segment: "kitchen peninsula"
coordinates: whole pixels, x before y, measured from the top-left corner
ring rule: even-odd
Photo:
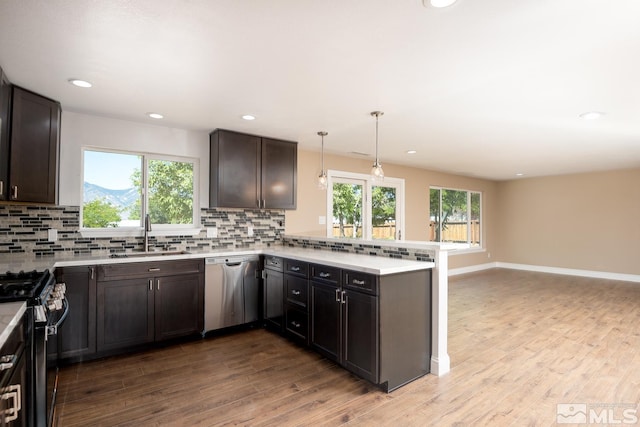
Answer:
[[[34,258],[28,259],[23,255],[1,257],[1,269],[18,271],[47,268],[51,269],[75,266],[102,265],[121,263],[164,261],[204,258],[212,256],[259,254],[297,260],[313,264],[321,265],[378,276],[381,281],[380,296],[384,299],[393,294],[388,292],[393,286],[393,278],[401,274],[407,274],[421,271],[429,273],[431,283],[430,300],[430,329],[427,334],[431,335],[428,352],[424,357],[426,362],[426,371],[438,375],[443,375],[449,371],[449,358],[446,350],[447,294],[446,270],[448,249],[458,249],[452,245],[436,245],[419,242],[370,242],[291,236],[285,236],[282,244],[246,249],[224,249],[213,251],[179,253],[172,255],[165,255],[137,257],[132,252],[127,258],[110,258],[108,254],[101,255]],[[384,336],[384,330],[380,333]]]

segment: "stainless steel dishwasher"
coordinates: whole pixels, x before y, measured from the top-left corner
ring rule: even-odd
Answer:
[[[205,263],[205,332],[232,326],[248,323],[258,320],[259,312],[259,282],[256,275],[260,265],[258,255],[206,258]]]

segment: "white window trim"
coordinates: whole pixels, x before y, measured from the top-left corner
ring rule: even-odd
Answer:
[[[142,157],[143,179],[143,194],[142,199],[143,213],[147,208],[147,200],[145,192],[148,187],[148,176],[146,172],[149,160],[163,160],[193,163],[193,224],[152,224],[152,230],[148,236],[194,236],[200,233],[203,227],[197,226],[200,222],[199,191],[199,158],[167,155],[147,152],[116,150],[102,147],[84,146],[81,149],[81,161],[80,198],[81,202],[79,224],[79,231],[82,237],[138,237],[144,235],[144,227],[123,227],[89,228],[82,227],[83,221],[84,187],[84,165],[85,151],[95,151],[118,154],[137,155]]]
[[[467,217],[471,219],[471,211],[470,213],[471,206],[470,197],[471,193],[475,193],[480,194],[480,246],[469,246],[469,248],[463,249],[458,249],[455,251],[451,251],[450,254],[456,255],[473,253],[476,252],[486,252],[485,241],[484,210],[484,195],[483,191],[475,190],[441,186],[429,186],[429,196],[432,189],[445,190],[462,191],[467,192]],[[470,230],[467,231],[467,244],[469,244],[470,238],[469,234]],[[442,195],[440,192],[440,209],[442,209]],[[431,241],[435,243],[440,243],[442,242]],[[430,219],[431,212],[429,212],[429,217]],[[432,209],[429,206],[429,211]]]
[[[333,237],[333,205],[332,190],[334,182],[350,182],[359,184],[364,181],[363,194],[365,201],[362,214],[363,218],[363,237],[356,240],[377,241],[372,239],[372,228],[371,224],[372,206],[372,187],[377,186],[386,186],[396,188],[396,232],[401,237],[394,240],[404,240],[406,235],[405,232],[405,180],[401,178],[385,177],[381,183],[374,182],[370,174],[364,174],[334,170],[329,169],[327,172],[327,181],[326,202],[327,210],[326,233],[327,237]],[[368,219],[365,226],[365,218]]]

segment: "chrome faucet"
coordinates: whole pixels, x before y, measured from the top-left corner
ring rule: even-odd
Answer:
[[[149,252],[149,232],[152,231],[151,223],[149,214],[145,214],[144,227],[144,252]]]

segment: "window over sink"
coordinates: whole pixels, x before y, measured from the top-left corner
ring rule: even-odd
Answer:
[[[149,215],[155,231],[182,230],[196,227],[198,210],[197,193],[198,159],[140,153],[84,148],[83,153],[83,178],[81,220],[83,230],[122,231],[138,231],[143,228],[145,215]]]

